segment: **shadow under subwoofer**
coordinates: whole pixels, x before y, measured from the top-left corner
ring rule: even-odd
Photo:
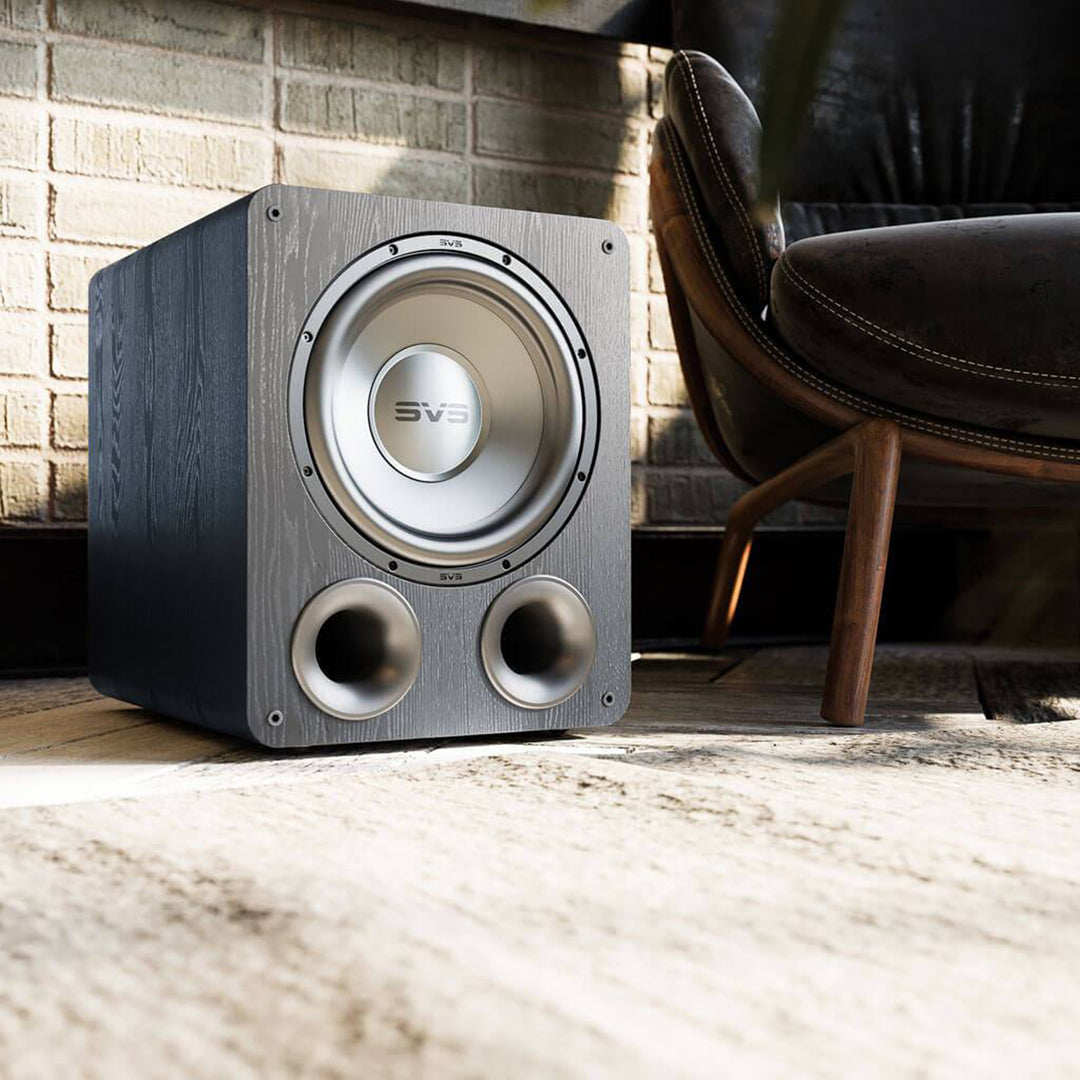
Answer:
[[[255,193],[95,274],[90,291],[90,666],[93,685],[106,694],[277,748],[591,727],[615,721],[629,704],[629,271],[626,239],[609,222],[275,186]]]

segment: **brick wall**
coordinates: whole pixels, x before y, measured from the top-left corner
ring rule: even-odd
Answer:
[[[632,256],[632,442],[635,522],[718,522],[740,485],[714,466],[689,415],[647,223],[647,162],[665,52],[546,32],[506,29],[466,17],[387,14],[356,5],[223,4],[194,0],[0,0],[0,523],[79,523],[86,517],[86,283],[99,267],[258,186],[274,181],[611,218],[629,234]]]

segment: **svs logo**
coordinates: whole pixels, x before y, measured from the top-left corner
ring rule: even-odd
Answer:
[[[440,238],[440,246],[459,249],[463,247],[463,242],[461,239],[453,238]]]
[[[399,422],[414,423],[425,419],[433,423],[444,421],[451,424],[464,424],[469,422],[470,415],[468,405],[461,403],[441,403],[434,408],[424,401],[396,401],[395,406],[395,420]]]

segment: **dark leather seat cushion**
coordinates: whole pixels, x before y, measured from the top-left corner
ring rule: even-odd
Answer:
[[[809,365],[831,380],[876,399],[934,417],[997,430],[1066,439],[1080,438],[1080,213],[1056,213],[935,222],[836,233],[804,239],[788,246],[771,271],[770,316],[779,337]]]

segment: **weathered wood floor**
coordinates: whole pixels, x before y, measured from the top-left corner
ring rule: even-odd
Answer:
[[[1070,691],[1080,655],[1036,656],[955,650],[881,649],[866,730],[840,732],[815,722],[825,651],[789,648],[722,660],[649,659],[636,665],[633,710],[617,727],[555,739],[453,742],[370,751],[271,755],[98,698],[83,680],[0,683],[0,1075],[9,1080],[50,1077],[657,1076],[1080,1075],[1080,723],[1080,701]]]

